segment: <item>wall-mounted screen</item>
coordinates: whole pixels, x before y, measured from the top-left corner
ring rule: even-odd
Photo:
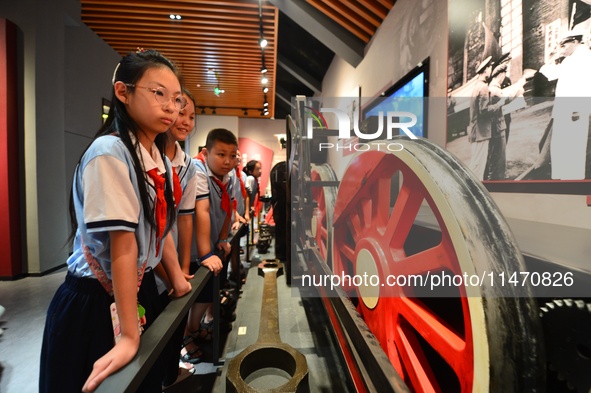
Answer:
[[[384,117],[389,112],[410,112],[416,116],[417,122],[410,129],[417,137],[427,137],[427,131],[426,127],[427,121],[427,101],[429,86],[429,58],[427,58],[378,97],[367,105],[363,110],[363,117],[368,124],[369,129],[377,129],[379,120],[380,111]],[[404,123],[410,122],[411,118],[400,117],[397,122]],[[386,127],[387,122],[385,118],[382,125]]]

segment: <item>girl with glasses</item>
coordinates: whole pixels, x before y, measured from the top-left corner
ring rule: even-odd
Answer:
[[[95,390],[104,379],[127,364],[137,354],[141,330],[147,328],[159,314],[162,307],[152,270],[161,260],[169,278],[174,296],[179,297],[191,292],[190,277],[182,272],[170,230],[176,219],[172,170],[169,160],[163,155],[167,139],[166,132],[174,123],[184,102],[176,98],[181,95],[181,87],[174,64],[154,50],[139,50],[124,57],[115,70],[113,77],[112,104],[106,121],[80,159],[75,171],[70,201],[73,244],[73,253],[67,260],[68,270],[65,281],[56,292],[48,310],[41,355],[40,392],[90,392]],[[157,362],[138,389],[142,392],[161,392],[163,369]]]

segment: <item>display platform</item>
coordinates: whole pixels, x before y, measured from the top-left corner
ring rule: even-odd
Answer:
[[[344,371],[344,362],[336,351],[331,331],[331,327],[320,299],[307,296],[297,288],[292,288],[286,284],[286,274],[276,277],[278,308],[279,334],[281,341],[290,345],[305,356],[308,369],[308,390],[312,392],[327,391],[353,392],[353,387]],[[236,318],[232,330],[228,335],[223,355],[224,361],[220,376],[216,379],[212,392],[226,392],[228,366],[232,358],[237,356],[250,345],[257,341],[260,327],[264,280],[258,273],[258,263],[267,260],[274,261],[274,250],[272,246],[268,253],[260,255],[256,251],[251,259],[251,266],[248,270],[246,282],[242,287],[242,292],[236,310]],[[275,388],[287,382],[290,377],[285,371],[274,368],[265,368],[252,374],[244,380],[252,387],[259,390]]]
[[[355,392],[349,377],[344,370],[345,365],[333,339],[332,328],[320,298],[307,296],[298,289],[287,285],[285,273],[276,279],[278,310],[279,335],[282,342],[288,344],[305,356],[308,369],[308,392]],[[222,349],[220,362],[212,360],[210,348],[203,347],[204,361],[195,365],[196,374],[166,390],[167,393],[195,392],[227,392],[227,374],[230,361],[250,345],[255,343],[258,339],[262,305],[264,278],[258,274],[258,265],[261,261],[274,260],[274,240],[266,254],[260,254],[253,245],[250,249],[250,265],[246,263],[244,253],[241,257],[243,263],[246,267],[246,281],[241,287],[235,311],[236,319],[232,324],[232,330],[227,334],[220,335]],[[253,388],[261,390],[277,387],[287,382],[290,376],[282,370],[274,368],[265,368],[250,375],[245,381]]]

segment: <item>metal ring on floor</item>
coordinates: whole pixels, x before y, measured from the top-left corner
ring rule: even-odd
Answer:
[[[258,343],[258,342],[249,346],[237,356],[231,360],[227,373],[227,377],[226,392],[233,392],[248,393],[261,392],[275,393],[286,392],[309,392],[308,379],[308,368],[305,356],[286,343]],[[273,368],[282,370],[288,373],[292,377],[289,381],[280,386],[273,388],[261,390],[252,387],[245,381],[252,373],[265,368]]]

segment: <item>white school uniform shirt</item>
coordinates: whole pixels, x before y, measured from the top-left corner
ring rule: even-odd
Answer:
[[[179,143],[175,141],[175,155],[171,162],[173,169],[178,175],[182,191],[182,197],[177,207],[177,214],[182,215],[193,214],[195,211],[196,185],[197,181],[196,174],[196,169],[194,165],[192,165],[192,159],[182,149]],[[178,245],[177,227],[176,222],[172,229],[175,242],[175,245]]]
[[[249,203],[251,208],[253,207],[255,198],[258,194],[259,191],[258,187],[258,183],[257,179],[253,176],[252,175],[248,175],[245,183],[245,187],[249,196],[250,200]]]
[[[210,206],[210,238],[212,251],[215,250],[215,246],[217,242],[227,213],[221,207],[221,201],[222,193],[220,189],[212,178],[214,175],[206,164],[197,159],[193,159],[193,163],[197,170],[197,192],[196,199],[197,201],[209,198]],[[230,174],[226,174],[223,178],[221,183],[225,185],[230,198],[230,207],[232,207],[234,198],[233,185]]]
[[[159,255],[156,255],[156,232],[145,219],[138,188],[138,180],[135,173],[131,154],[119,136],[108,135],[97,138],[84,154],[75,172],[73,183],[73,198],[78,227],[74,241],[73,252],[67,261],[69,271],[79,277],[95,277],[85,258],[83,246],[87,246],[91,253],[111,279],[111,256],[109,231],[120,230],[134,232],[138,248],[137,268],[147,261],[147,267],[154,267],[160,261],[163,247],[161,244]],[[153,144],[149,153],[140,143],[138,150],[138,155],[142,161],[146,172],[154,168],[158,169],[159,174],[171,169],[169,160],[163,161],[159,150]],[[152,204],[155,198],[155,191],[151,177],[146,174],[149,184],[147,188]]]

